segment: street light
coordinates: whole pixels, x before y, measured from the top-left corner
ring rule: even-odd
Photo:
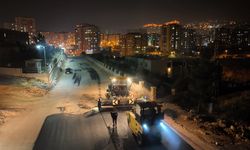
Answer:
[[[47,65],[46,57],[46,53],[45,46],[41,45],[36,45],[36,48],[39,50],[43,49],[44,53],[44,69],[46,72],[46,63]]]

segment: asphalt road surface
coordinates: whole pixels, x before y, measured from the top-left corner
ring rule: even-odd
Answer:
[[[22,116],[11,119],[0,128],[0,149],[7,150],[82,150],[115,150],[117,149],[122,150],[143,149],[147,150],[156,149],[191,149],[191,147],[166,125],[162,131],[163,139],[162,144],[158,144],[150,143],[146,146],[142,148],[138,147],[128,127],[125,111],[119,111],[117,130],[112,128],[110,112],[105,112],[99,113],[95,107],[99,96],[104,96],[106,88],[108,84],[111,75],[104,70],[96,66],[84,57],[80,57],[78,58],[69,58],[65,64],[65,68],[69,67],[75,70],[75,74],[63,74],[55,88],[47,95],[41,98],[38,102],[33,104],[31,110],[26,112]]]
[[[162,131],[162,135],[167,138],[163,138],[162,144],[151,143],[141,148],[138,147],[128,127],[127,122],[126,115],[125,111],[120,111],[118,118],[118,125],[116,129],[112,127],[111,117],[109,112],[105,112],[99,113],[97,110],[93,109],[88,112],[83,114],[70,114],[64,113],[54,114],[47,117],[45,121],[38,137],[36,141],[33,150],[81,150],[85,149],[90,150],[121,149],[127,150],[136,149],[176,149],[193,149],[166,125],[166,131]],[[108,74],[103,75],[104,70],[101,70],[95,66],[90,64],[83,59],[74,59],[70,62],[78,63],[81,65],[81,69],[87,72],[82,71],[80,76],[84,77],[89,76],[91,80],[97,84],[101,84],[101,80],[108,80]],[[88,85],[81,85],[86,87]],[[99,89],[95,89],[98,91]]]

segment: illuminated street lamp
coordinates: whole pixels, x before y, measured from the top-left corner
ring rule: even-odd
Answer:
[[[36,48],[39,50],[43,49],[44,53],[44,69],[46,72],[46,63],[47,65],[46,55],[45,46],[41,45],[36,45]]]

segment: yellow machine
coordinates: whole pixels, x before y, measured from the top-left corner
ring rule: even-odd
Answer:
[[[128,77],[120,76],[116,76],[110,78],[111,81],[106,91],[106,99],[102,99],[101,102],[101,104],[99,104],[100,107],[105,106],[126,107],[130,107],[135,104],[135,99],[131,93],[130,90],[130,88],[132,84],[132,79]]]
[[[160,141],[161,137],[159,127],[160,129],[160,123],[163,118],[163,114],[161,111],[161,105],[160,105],[155,102],[150,101],[146,102],[138,102],[135,106],[135,108],[131,111],[127,112],[127,117],[128,125],[132,132],[139,146],[143,146],[147,140],[148,139],[155,139],[159,141]]]

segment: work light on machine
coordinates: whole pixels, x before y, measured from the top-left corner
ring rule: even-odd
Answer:
[[[113,77],[112,82],[116,82],[117,80],[118,79],[114,78]]]
[[[131,78],[127,78],[127,81],[130,85],[132,83],[132,79]]]

